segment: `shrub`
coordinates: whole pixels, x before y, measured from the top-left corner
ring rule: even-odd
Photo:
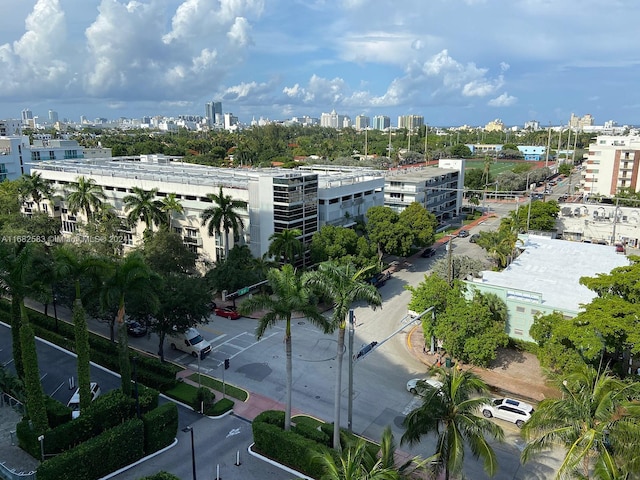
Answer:
[[[150,476],[143,477],[143,478],[139,480],[180,480],[180,478],[174,475],[167,472],[162,471]]]
[[[214,417],[222,415],[227,412],[233,409],[235,403],[230,399],[224,398],[216,402],[207,409],[205,409],[205,414],[210,416],[214,416]]]
[[[62,403],[51,397],[45,395],[45,404],[47,412],[48,421],[50,428],[54,428],[71,420],[71,409]]]
[[[178,412],[176,404],[172,402],[168,402],[151,411],[143,416],[144,428],[144,450],[147,455],[168,446],[176,436],[178,427]]]
[[[196,411],[206,411],[209,407],[213,405],[215,397],[213,393],[209,388],[205,387],[199,387],[196,391],[195,400],[192,406]]]
[[[143,422],[137,419],[133,419],[106,431],[73,449],[56,456],[40,464],[36,472],[38,480],[57,480],[63,478],[67,480],[92,480],[100,478],[143,457],[143,439],[144,431]]]

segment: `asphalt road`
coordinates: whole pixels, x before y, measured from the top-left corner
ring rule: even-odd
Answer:
[[[418,399],[405,390],[407,379],[424,376],[427,367],[413,357],[406,349],[406,333],[410,328],[405,322],[410,294],[404,287],[419,284],[435,260],[445,255],[444,248],[440,248],[434,257],[427,259],[417,257],[405,268],[395,273],[380,290],[384,300],[383,307],[376,310],[360,305],[355,305],[355,351],[374,340],[380,342],[404,325],[406,329],[379,346],[354,365],[353,396],[353,430],[372,439],[379,439],[385,427],[390,425],[398,443],[403,432],[401,424],[405,415],[420,404]],[[199,331],[212,343],[213,353],[200,362],[186,354],[165,348],[166,358],[221,379],[224,375],[225,381],[284,403],[286,390],[283,324],[267,331],[259,342],[255,336],[256,319],[243,318],[234,321],[212,315],[209,323],[199,327]],[[335,335],[325,335],[302,319],[296,319],[292,325],[293,348],[293,409],[333,422],[336,343]],[[520,466],[519,455],[523,444],[516,425],[498,421],[505,431],[506,442],[495,446],[500,468],[494,479],[545,479],[552,476],[552,468],[558,465],[557,455]],[[251,440],[248,428],[232,427],[225,422],[225,427],[220,429],[198,428],[196,432],[196,452],[207,452],[234,428],[240,428],[239,440],[246,432],[245,444]],[[484,251],[464,238],[455,238],[452,253],[484,258]],[[412,447],[402,444],[401,449],[415,455],[430,456],[435,449],[435,437],[431,436]],[[130,339],[130,346],[155,354],[158,348],[156,336]],[[482,465],[468,454],[465,463],[465,476],[478,479],[489,478],[483,473]],[[348,372],[347,354],[343,374],[341,425],[347,426]],[[167,453],[168,465],[181,470],[181,478],[190,478],[188,472],[174,463],[190,463],[183,453]],[[69,373],[76,370],[72,362],[55,368],[59,371],[51,386],[66,383]],[[235,444],[204,454],[210,464],[236,448]],[[500,218],[490,218],[480,226],[472,228],[470,233],[497,228]],[[502,216],[515,205],[493,204],[490,209]],[[89,328],[108,336],[107,326],[91,320]],[[230,358],[230,369],[225,371],[222,366],[225,358]],[[261,471],[259,475],[242,478],[266,478]],[[181,428],[193,422],[181,420]],[[65,309],[59,309],[60,315],[66,315]]]

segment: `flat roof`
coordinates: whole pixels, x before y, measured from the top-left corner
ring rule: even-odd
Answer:
[[[614,246],[560,240],[536,235],[523,235],[524,245],[518,245],[523,251],[514,262],[501,272],[482,271],[482,279],[476,279],[473,283],[492,285],[541,294],[544,307],[580,312],[582,304],[588,304],[596,297],[596,293],[579,283],[581,277],[593,277],[599,274],[607,274],[617,267],[631,265],[625,254],[617,253]]]

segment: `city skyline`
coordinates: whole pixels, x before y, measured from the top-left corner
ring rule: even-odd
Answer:
[[[152,116],[205,115],[205,103],[222,101],[224,113],[233,113],[243,124],[260,117],[277,120],[306,115],[316,117],[335,109],[340,115],[388,116],[394,126],[399,115],[421,115],[429,125],[483,125],[498,117],[507,125],[520,125],[529,120],[538,120],[541,125],[567,123],[571,114],[592,114],[599,125],[611,119],[621,124],[637,124],[640,96],[635,86],[640,67],[635,49],[639,35],[633,21],[640,13],[640,3],[622,0],[611,3],[571,0],[464,0],[434,1],[408,0],[401,5],[381,0],[306,1],[279,0],[23,0],[6,11],[0,21],[0,107],[3,118],[18,118],[27,107],[44,120],[50,109],[78,123],[81,114],[89,119]]]

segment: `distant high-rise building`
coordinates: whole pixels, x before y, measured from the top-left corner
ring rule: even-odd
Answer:
[[[595,122],[594,118],[591,114],[587,114],[581,117],[576,116],[574,113],[571,113],[570,121],[569,122],[569,126],[575,128],[580,128],[588,126],[593,126]]]
[[[349,127],[351,122],[349,116],[340,115],[336,113],[335,109],[330,113],[322,113],[320,120],[320,127],[326,127],[340,129]]]
[[[370,117],[363,115],[358,115],[357,117],[356,115],[355,126],[356,130],[362,130],[370,127]]]
[[[57,112],[53,110],[49,110],[48,113],[49,122],[53,124],[55,124],[57,121],[58,123],[58,114]]]
[[[488,132],[501,132],[505,130],[505,126],[503,122],[499,119],[496,119],[486,124],[484,130]]]
[[[222,111],[222,106],[221,102],[209,102],[205,104],[205,110],[207,121],[209,126],[218,125],[222,125],[224,122],[224,117]]]
[[[526,130],[530,130],[535,131],[540,130],[540,124],[538,121],[534,120],[526,122],[525,121],[524,128]]]
[[[21,117],[23,126],[25,126],[33,128],[34,126],[34,119],[32,111],[29,109],[23,109]]]
[[[238,123],[238,118],[231,113],[225,113],[223,117],[224,127],[225,130],[232,130]]]
[[[381,130],[382,131],[387,129],[390,128],[390,118],[387,116],[383,116],[379,115],[373,117],[373,128],[377,130]]]
[[[407,115],[403,116],[398,116],[398,128],[400,129],[405,128],[411,130],[415,130],[424,125],[424,117],[417,115]]]
[[[85,124],[88,123],[86,116],[82,115],[80,117],[80,122],[81,124]]]

